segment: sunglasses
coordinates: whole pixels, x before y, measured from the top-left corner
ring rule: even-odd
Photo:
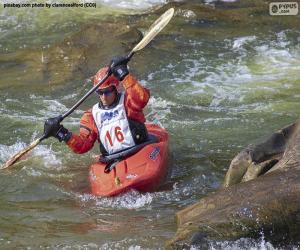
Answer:
[[[96,92],[97,94],[102,96],[103,95],[108,96],[112,94],[114,92],[115,88],[112,87],[107,89],[101,90],[100,89],[96,90]]]

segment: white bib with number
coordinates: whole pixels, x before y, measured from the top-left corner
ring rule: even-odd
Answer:
[[[124,93],[122,93],[118,104],[114,108],[110,109],[103,109],[99,108],[99,103],[95,104],[92,109],[92,114],[97,127],[98,128],[99,138],[104,147],[108,153],[108,154],[112,154],[129,148],[135,146],[135,142],[134,141],[131,133],[127,116],[124,104]]]

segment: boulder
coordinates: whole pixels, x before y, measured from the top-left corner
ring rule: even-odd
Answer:
[[[244,237],[258,238],[263,234],[266,239],[275,243],[289,242],[300,243],[300,119],[294,123],[276,132],[264,142],[255,146],[250,146],[238,154],[233,160],[225,177],[224,188],[202,199],[197,203],[177,213],[178,230],[173,240],[168,243],[168,247],[175,248],[182,248],[193,245],[200,245],[201,249],[207,248],[209,240],[235,240]]]
[[[288,168],[296,164],[300,163],[300,152],[297,151],[300,143],[300,119],[294,123],[287,126],[271,135],[267,140],[262,143],[255,146],[251,145],[239,153],[232,161],[226,174],[223,186],[226,187],[242,182],[246,182],[266,173],[282,168]]]
[[[265,238],[275,243],[288,241],[289,242],[300,242],[300,163],[295,169],[279,170],[244,183],[237,184],[219,191],[202,199],[198,203],[183,210],[177,213],[178,230],[173,240],[168,243],[168,247],[181,249],[193,245],[200,245],[201,249],[205,249],[204,245],[210,240],[235,240],[244,237],[249,237],[258,238],[263,234]]]

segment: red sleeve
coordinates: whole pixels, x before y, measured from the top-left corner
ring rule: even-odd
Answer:
[[[147,104],[149,100],[150,96],[150,94],[149,90],[145,88],[130,74],[126,76],[122,83],[125,89],[125,106],[127,114],[128,117],[134,120],[141,122],[145,122],[145,118],[143,113],[143,109]]]
[[[94,122],[91,110],[87,111],[86,111],[81,119],[80,124],[80,130],[79,134],[76,134],[72,133],[72,137],[68,140],[67,144],[72,151],[79,154],[82,154],[90,150],[93,146],[95,142],[98,137],[98,131],[95,122]]]

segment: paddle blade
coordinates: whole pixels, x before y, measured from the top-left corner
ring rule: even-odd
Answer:
[[[167,25],[173,16],[174,14],[174,8],[171,8],[168,10],[162,15],[151,25],[149,29],[146,33],[142,40],[135,46],[131,52],[131,53],[135,53],[135,52],[140,50],[144,48],[161,30]]]
[[[22,156],[23,156],[30,151],[39,144],[42,140],[42,138],[40,138],[34,141],[27,147],[16,154],[9,159],[6,163],[2,165],[0,169],[5,169],[11,166],[19,160],[20,160]]]

